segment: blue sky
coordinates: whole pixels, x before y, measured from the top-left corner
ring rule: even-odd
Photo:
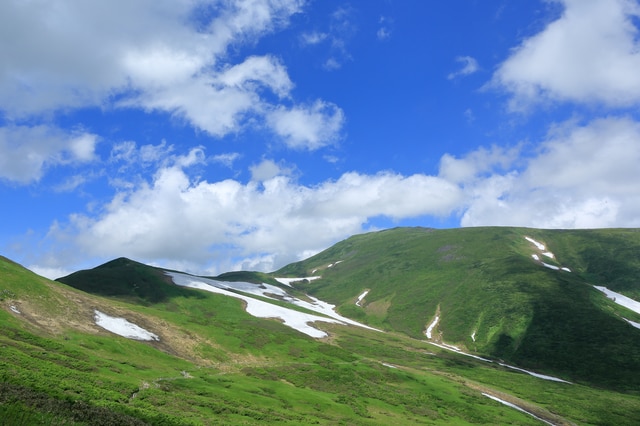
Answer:
[[[269,0],[112,0],[108,1],[54,0],[30,2],[10,1],[0,3],[0,195],[2,202],[0,253],[50,278],[123,256],[165,267],[212,275],[235,269],[272,270],[313,254],[353,234],[395,226],[453,227],[491,225],[567,228],[640,227],[640,5],[637,0],[556,0],[517,2],[502,0],[397,1]]]

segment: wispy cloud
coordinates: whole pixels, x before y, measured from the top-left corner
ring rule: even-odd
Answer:
[[[353,10],[347,6],[340,6],[331,13],[325,31],[319,31],[303,32],[300,37],[301,43],[307,46],[325,45],[328,49],[327,55],[323,61],[323,68],[328,71],[332,71],[340,69],[347,62],[352,61],[352,56],[349,50],[348,45],[351,39],[356,32],[357,28],[352,19]]]
[[[470,75],[478,71],[479,67],[477,60],[470,56],[460,56],[456,58],[456,62],[461,63],[463,68],[451,73],[446,77],[450,80],[460,77]]]
[[[381,16],[378,21],[379,27],[376,33],[376,36],[378,40],[382,41],[390,38],[392,33],[393,19],[383,16]]]
[[[0,128],[0,178],[22,184],[38,181],[49,167],[64,165],[76,165],[96,161],[95,149],[99,139],[97,135],[80,130],[74,131],[64,130],[51,125],[23,126],[10,125]]]

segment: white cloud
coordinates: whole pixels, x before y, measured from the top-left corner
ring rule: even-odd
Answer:
[[[320,250],[341,239],[364,230],[369,219],[381,215],[396,219],[419,216],[425,214],[446,215],[461,202],[461,192],[457,186],[437,177],[420,175],[404,176],[392,173],[365,175],[353,172],[345,174],[336,181],[326,181],[314,187],[300,185],[286,175],[290,172],[271,160],[266,160],[251,169],[255,179],[245,184],[231,179],[215,182],[193,180],[183,166],[188,162],[176,160],[173,164],[159,168],[151,183],[140,183],[133,189],[116,195],[97,217],[77,214],[71,216],[68,224],[64,226],[57,224],[51,229],[49,239],[74,242],[75,251],[87,256],[110,257],[127,256],[152,262],[181,262],[186,267],[203,269],[218,268],[218,272],[241,266],[268,270],[298,259],[306,253]]]
[[[130,108],[167,112],[196,128],[218,137],[241,131],[246,125],[262,124],[264,114],[280,108],[279,102],[285,99],[293,112],[307,107],[297,105],[289,98],[293,86],[284,64],[272,55],[250,56],[231,62],[227,48],[253,43],[259,38],[285,25],[290,17],[301,10],[303,0],[240,0],[232,2],[189,0],[172,2],[115,0],[94,2],[90,5],[74,0],[62,0],[54,3],[30,2],[1,2],[0,7],[0,38],[13,41],[0,45],[0,110],[11,122],[62,110],[92,106]],[[216,7],[216,16],[206,22],[195,22],[194,9]],[[319,140],[324,136],[307,134],[306,139]],[[319,119],[330,123],[334,115]],[[318,116],[323,112],[316,110],[313,115]]]
[[[596,102],[615,107],[636,105],[640,100],[640,46],[637,20],[640,15],[640,5],[634,0],[553,0],[564,5],[564,11],[559,19],[552,22],[541,32],[524,40],[498,69],[493,77],[492,85],[506,90],[512,94],[510,106],[515,110],[523,110],[534,104],[547,101]]]
[[[303,33],[300,37],[301,43],[304,45],[316,45],[322,42],[327,39],[328,35],[329,34],[321,32],[315,31],[307,32]]]
[[[326,31],[319,31],[303,32],[300,36],[300,43],[304,46],[316,46],[327,43],[328,47],[327,57],[323,61],[322,66],[325,70],[332,71],[340,69],[345,63],[353,59],[347,47],[351,39],[358,29],[352,21],[351,16],[353,12],[349,6],[340,6],[335,11],[330,14]]]
[[[251,180],[258,182],[265,181],[273,178],[277,176],[287,176],[291,174],[291,169],[281,165],[277,164],[274,160],[264,159],[260,163],[250,166]]]
[[[491,149],[481,147],[465,156],[464,158],[458,159],[449,154],[444,154],[440,161],[439,176],[451,182],[462,184],[478,179],[479,176],[488,172],[493,172],[497,166],[503,169],[510,167],[517,158],[519,152],[519,148],[506,149],[498,146],[492,146]]]
[[[298,106],[291,108],[279,107],[268,114],[267,119],[274,132],[284,139],[285,143],[292,148],[314,150],[335,142],[338,138],[344,122],[344,114],[340,108],[332,104],[316,100],[312,105]]]
[[[491,225],[512,225],[551,228],[635,227],[640,226],[640,196],[637,183],[640,179],[640,124],[628,118],[605,118],[581,126],[571,122],[555,127],[534,157],[530,158],[522,171],[512,170],[503,174],[495,173],[466,185],[465,189],[468,199],[468,207],[461,220],[462,226]]]
[[[458,77],[470,75],[478,71],[479,67],[476,59],[470,56],[460,56],[456,58],[456,62],[462,63],[462,68],[455,72],[448,74],[447,78],[451,80]]]
[[[384,40],[388,39],[391,35],[391,31],[387,28],[386,27],[382,27],[381,29],[380,27],[376,33],[377,38],[380,40]]]
[[[220,154],[210,157],[213,162],[219,163],[225,166],[226,167],[230,168],[232,167],[234,162],[241,157],[241,154],[236,152],[232,152],[234,153],[228,153]]]
[[[12,125],[0,128],[0,178],[7,179],[21,184],[25,184],[39,180],[47,168],[59,165],[72,165],[89,162],[95,160],[95,149],[98,139],[96,135],[80,131],[66,131],[55,127],[43,125],[32,127]]]
[[[567,122],[554,126],[537,151],[529,152],[524,145],[509,149],[497,147],[480,148],[460,158],[443,155],[438,176],[419,174],[407,176],[387,171],[372,175],[350,172],[312,186],[301,185],[291,176],[291,169],[271,159],[265,159],[251,167],[252,180],[245,183],[232,179],[211,182],[190,176],[189,167],[205,159],[198,147],[184,155],[171,155],[160,164],[151,182],[136,182],[118,194],[95,215],[73,214],[66,225],[54,224],[47,239],[74,243],[60,253],[107,258],[124,256],[193,272],[214,274],[234,269],[272,270],[325,248],[345,237],[368,230],[370,220],[382,216],[395,220],[428,216],[448,217],[460,213],[462,226],[505,225],[553,228],[640,226],[640,195],[636,186],[640,179],[640,124],[630,119],[610,117],[583,125]],[[48,260],[47,267],[54,268],[63,264]]]

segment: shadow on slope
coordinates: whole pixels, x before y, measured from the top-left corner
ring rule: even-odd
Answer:
[[[79,271],[55,280],[86,292],[99,295],[119,298],[141,304],[152,304],[164,302],[173,297],[204,297],[199,293],[174,285],[170,278],[164,274],[163,270],[146,265],[126,258],[118,258],[92,269]]]

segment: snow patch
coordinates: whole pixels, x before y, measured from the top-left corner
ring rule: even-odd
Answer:
[[[10,305],[10,310],[17,314],[21,314],[21,313],[14,305]]]
[[[474,342],[476,341],[475,337],[476,335],[476,331],[475,329],[471,335],[472,341]]]
[[[112,317],[97,310],[94,310],[95,316],[95,324],[115,334],[131,339],[149,341],[153,340],[158,341],[160,340],[157,335],[146,330],[130,322],[123,318]]]
[[[560,267],[546,263],[541,261],[539,254],[532,254],[531,256],[535,261],[540,263],[544,267],[554,270],[561,270],[567,272],[571,272],[570,268],[564,267]],[[545,250],[545,246],[543,244],[536,241],[528,237],[524,238],[533,243],[537,248],[541,250]],[[555,255],[551,252],[541,252],[542,255],[555,260]]]
[[[569,384],[573,384],[572,383],[555,377],[541,374],[510,365],[499,362],[497,363],[504,367],[522,372],[530,375],[534,377],[542,379],[556,382],[560,382]],[[495,361],[461,351],[458,347],[442,343],[428,342],[429,343],[440,348],[453,351],[459,354],[463,355],[489,363],[493,363]]]
[[[636,301],[635,300],[621,294],[608,289],[608,288],[601,286],[593,286],[598,290],[604,293],[608,298],[612,300],[617,304],[625,307],[635,312],[640,314],[640,302]]]
[[[560,270],[560,267],[553,265],[542,262],[541,263],[543,266],[553,270]]]
[[[432,339],[432,332],[435,327],[440,319],[438,315],[436,315],[436,316],[432,322],[428,327],[425,333],[428,339]]]
[[[552,376],[545,375],[537,373],[517,367],[506,364],[499,362],[498,363],[498,364],[504,367],[525,373],[530,375],[534,377],[540,378],[546,380],[560,382],[565,383],[572,383]]]
[[[483,392],[482,395],[495,401],[529,415],[540,421],[552,426],[555,424],[541,418],[519,406],[494,396]]]
[[[396,369],[399,367],[386,363],[382,363],[383,366],[394,369]]]
[[[267,284],[256,284],[244,282],[226,282],[174,272],[165,271],[172,279],[176,285],[203,290],[240,299],[246,302],[246,311],[251,315],[261,318],[280,318],[284,324],[303,333],[315,338],[327,337],[327,333],[309,325],[309,323],[320,321],[342,324],[349,324],[373,330],[380,331],[337,314],[334,310],[335,306],[309,296],[310,302],[298,299],[288,294],[281,288]],[[290,303],[327,316],[327,317],[300,312],[293,309],[272,304],[262,300],[256,299],[250,295],[262,296],[274,300],[283,300]],[[288,278],[279,280],[285,280],[298,281],[305,278]],[[307,277],[316,279],[321,277]]]
[[[361,303],[364,298],[369,292],[369,290],[365,290],[362,294],[359,295],[355,304],[360,307],[361,307]]]
[[[546,247],[545,246],[545,245],[527,236],[525,236],[525,239],[535,245],[540,251],[544,251]]]

